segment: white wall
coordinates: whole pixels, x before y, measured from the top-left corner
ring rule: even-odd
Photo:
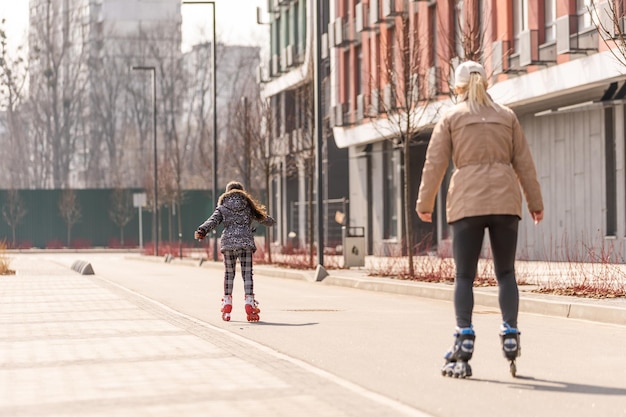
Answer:
[[[368,204],[367,180],[368,176],[367,163],[369,157],[362,151],[363,147],[349,147],[349,157],[348,161],[349,165],[349,210],[350,226],[365,227],[365,231],[366,243],[370,232],[367,227],[367,220],[371,209]]]
[[[524,218],[520,228],[518,256],[539,259],[565,260],[587,255],[589,251],[601,248],[605,241],[606,225],[605,151],[604,140],[604,112],[601,108],[537,117],[530,115],[520,118],[534,157],[544,199],[545,213],[544,221],[537,227],[531,222],[525,205]],[[624,234],[623,152],[617,152],[619,169],[618,176],[618,191],[621,183],[622,192],[618,194],[618,213],[619,225],[618,238]],[[623,128],[615,131],[618,144],[623,142]],[[615,120],[617,127],[623,123],[621,116]]]

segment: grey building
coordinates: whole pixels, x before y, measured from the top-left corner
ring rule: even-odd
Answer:
[[[270,58],[265,64],[262,95],[270,101],[274,123],[273,138],[273,150],[276,162],[270,193],[279,223],[276,227],[275,241],[284,248],[307,248],[312,241],[311,232],[319,227],[311,228],[317,209],[315,154],[313,69],[314,55],[313,27],[316,2],[308,0],[279,1],[269,0]],[[344,214],[348,222],[348,179],[347,151],[337,148],[333,137],[328,114],[330,101],[329,62],[326,54],[320,71],[324,80],[323,100],[324,104],[323,151],[323,188],[324,246],[331,249],[341,244],[341,225],[334,219],[337,212]],[[321,18],[326,29],[329,21],[329,10],[332,2],[322,1],[319,6],[322,12]]]

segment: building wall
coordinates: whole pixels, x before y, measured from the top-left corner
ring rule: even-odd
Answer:
[[[365,228],[365,235],[367,246],[367,252],[371,254],[371,229],[368,225],[371,211],[372,211],[371,202],[372,201],[369,183],[369,173],[371,162],[371,153],[367,151],[370,147],[364,146],[362,147],[354,147],[349,149],[348,170],[354,174],[349,176],[349,199],[350,203],[349,220],[351,226]]]
[[[546,219],[540,226],[534,226],[526,213],[521,223],[518,255],[523,258],[562,260],[602,255],[609,251],[612,258],[623,260],[626,229],[626,194],[624,129],[624,74],[599,37],[588,16],[579,13],[576,1],[556,1],[553,8],[543,8],[551,3],[536,0],[513,2],[494,0],[442,0],[418,2],[389,0],[336,0],[330,2],[328,42],[330,46],[330,120],[336,147],[348,150],[350,226],[364,226],[369,253],[382,254],[391,252],[390,240],[400,241],[405,231],[400,220],[392,234],[389,230],[393,216],[402,219],[402,192],[394,194],[395,204],[389,204],[389,188],[384,149],[395,136],[386,127],[388,116],[380,106],[389,77],[384,71],[384,57],[404,16],[418,29],[412,44],[422,43],[419,92],[426,95],[433,91],[436,99],[425,106],[424,131],[431,129],[441,115],[455,100],[450,94],[451,75],[455,66],[467,58],[480,60],[486,68],[492,85],[489,91],[497,101],[513,108],[519,116],[535,158],[546,205]],[[278,66],[266,91],[273,97],[306,82],[308,73],[304,63],[299,78],[294,76],[295,71]],[[445,222],[445,180],[437,204],[434,242],[448,255],[449,230]],[[423,162],[426,138],[421,149],[411,149],[410,174],[418,183]],[[459,44],[456,15],[472,26],[474,47]],[[291,43],[281,37],[273,52],[277,55]],[[428,232],[428,228],[419,222],[414,228],[422,238]],[[307,13],[313,10],[314,2],[306,1]],[[527,6],[524,15],[517,7],[518,3]],[[413,184],[411,193],[417,195],[417,184]],[[283,102],[281,118],[287,116]]]
[[[338,146],[350,149],[350,182],[351,216],[366,225],[370,253],[378,253],[385,244],[385,228],[390,216],[381,201],[385,191],[382,144],[394,137],[385,130],[387,116],[376,104],[382,99],[387,77],[381,70],[391,34],[404,14],[417,26],[418,40],[426,45],[421,54],[420,71],[425,74],[434,69],[437,100],[427,105],[426,110],[433,118],[422,126],[429,129],[453,102],[448,90],[454,66],[468,58],[480,60],[486,68],[491,82],[490,92],[497,101],[515,110],[526,133],[534,155],[545,201],[546,217],[542,225],[534,226],[526,213],[521,223],[518,255],[524,258],[566,260],[575,257],[609,256],[617,260],[624,260],[624,237],[626,233],[626,192],[623,100],[625,96],[623,68],[606,52],[607,46],[599,36],[589,16],[577,9],[577,1],[556,1],[552,9],[549,2],[531,0],[523,2],[527,10],[521,15],[516,2],[489,0],[403,2],[392,0],[336,0],[334,19],[340,19],[348,28],[348,41],[337,45],[331,51],[334,86],[333,106],[342,106],[345,118],[335,120],[334,135]],[[445,224],[445,180],[437,204],[435,231],[442,251],[447,252],[449,231]],[[464,48],[455,37],[455,13],[475,27],[474,41],[481,49]],[[358,78],[365,80],[363,94],[369,110],[360,119],[358,89],[353,83]],[[420,158],[417,151],[411,164],[412,175],[419,180]],[[427,76],[419,85],[422,93],[433,86]],[[362,55],[360,78],[353,73],[359,67],[356,52]],[[382,16],[393,4],[397,13]],[[367,148],[369,157],[352,160],[364,152]],[[378,17],[369,14],[373,8],[378,8]],[[606,6],[607,2],[595,2],[598,7]],[[366,16],[362,22],[354,20],[362,15]],[[369,210],[357,211],[354,207],[364,207]]]
[[[623,105],[535,117],[531,114],[521,119],[536,161],[538,174],[543,189],[546,221],[541,227],[535,227],[526,214],[520,233],[520,256],[533,259],[588,260],[593,253],[609,255],[612,259],[623,260],[623,245],[626,208],[624,202],[624,128]],[[605,112],[614,114],[613,126],[616,163],[614,173],[616,181],[613,189],[607,186],[607,149],[605,145]],[[608,210],[609,193],[614,193],[615,201],[614,210]],[[613,213],[615,228],[610,226],[609,213]]]

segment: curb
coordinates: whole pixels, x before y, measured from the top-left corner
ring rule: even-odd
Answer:
[[[563,318],[579,319],[619,325],[626,325],[626,308],[573,302],[568,300],[558,301],[540,299],[520,293],[520,302],[519,311],[523,312]],[[448,284],[434,284],[410,282],[400,282],[384,281],[368,278],[354,278],[331,276],[324,279],[324,284],[348,287],[373,291],[379,291],[449,301],[453,301],[453,286]],[[474,288],[474,304],[489,307],[499,308],[498,295]]]

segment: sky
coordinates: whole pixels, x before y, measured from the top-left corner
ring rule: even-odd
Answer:
[[[228,44],[249,45],[268,47],[269,37],[268,26],[256,24],[256,9],[258,5],[265,11],[267,0],[215,0],[216,8],[217,33],[218,41]],[[183,16],[183,44],[196,43],[206,40],[210,41],[212,34],[212,5],[183,5],[181,8]],[[9,46],[12,50],[18,45],[23,43],[26,38],[26,29],[28,21],[28,0],[0,0],[0,20],[6,19],[5,27],[7,32]],[[189,49],[184,44],[183,50]]]

